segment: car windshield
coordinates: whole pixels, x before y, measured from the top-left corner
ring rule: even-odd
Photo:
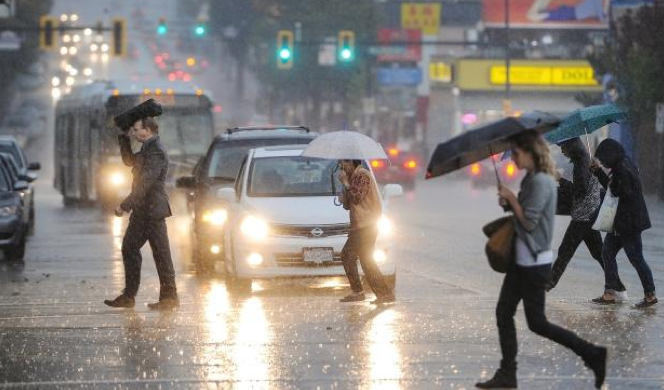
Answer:
[[[335,172],[337,162],[333,160],[317,159],[298,156],[289,156],[287,157],[280,157],[258,158],[253,160],[248,185],[248,196],[261,197],[288,197],[311,196],[331,196],[335,195],[332,185],[332,177],[334,177],[336,191],[342,188]]]
[[[293,138],[291,139],[256,139],[241,141],[220,143],[218,147],[214,150],[210,160],[207,177],[211,179],[219,179],[233,181],[236,179],[242,161],[250,149],[271,146],[291,144],[306,144],[310,142],[311,138]]]
[[[20,156],[20,151],[15,147],[12,145],[8,143],[0,143],[0,153],[3,153],[10,154],[14,159],[17,164],[22,165],[23,161],[21,154]]]

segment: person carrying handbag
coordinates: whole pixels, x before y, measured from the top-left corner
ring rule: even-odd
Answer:
[[[658,303],[655,293],[655,287],[652,272],[643,256],[642,237],[642,232],[650,228],[651,224],[646,204],[643,195],[637,167],[627,155],[622,145],[614,139],[606,139],[599,144],[595,153],[596,160],[591,165],[590,170],[598,179],[603,187],[609,189],[612,194],[618,198],[618,205],[613,224],[613,230],[607,233],[603,244],[602,255],[604,263],[605,285],[605,291],[601,296],[591,301],[598,304],[617,304],[616,291],[621,291],[616,259],[617,254],[620,250],[624,249],[629,261],[636,270],[640,279],[644,292],[644,298],[633,307],[640,309],[649,307]],[[608,176],[597,162],[611,171]]]
[[[572,332],[549,322],[545,313],[545,288],[551,277],[551,264],[553,256],[551,249],[551,241],[554,227],[557,193],[554,177],[555,167],[549,153],[549,149],[543,138],[535,130],[519,134],[512,139],[512,157],[517,167],[528,172],[522,181],[518,197],[506,187],[499,186],[499,203],[513,212],[515,221],[515,261],[511,262],[505,276],[496,308],[496,314],[502,358],[499,368],[491,379],[475,384],[480,389],[509,388],[517,387],[516,369],[517,341],[514,317],[518,304],[522,300],[529,329],[538,334],[564,346],[574,351],[595,374],[595,386],[600,389],[605,379],[607,351],[605,347],[597,346],[582,339]]]

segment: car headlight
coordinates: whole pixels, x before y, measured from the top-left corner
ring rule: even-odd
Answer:
[[[4,207],[0,207],[0,217],[5,217],[15,215],[17,212],[17,206],[6,206]]]
[[[377,222],[377,226],[379,234],[387,236],[391,235],[393,231],[393,226],[391,221],[384,215],[379,218]]]
[[[126,180],[126,178],[124,174],[120,172],[114,172],[109,175],[109,181],[112,186],[117,187],[118,187],[124,184]]]
[[[219,226],[223,225],[226,221],[228,216],[227,214],[227,210],[223,209],[214,209],[210,210],[206,210],[203,214],[202,218],[203,222],[205,222],[215,226]]]
[[[264,239],[268,234],[269,229],[267,223],[263,220],[259,218],[252,216],[248,216],[243,219],[240,227],[243,234],[248,237],[252,239],[259,240]]]

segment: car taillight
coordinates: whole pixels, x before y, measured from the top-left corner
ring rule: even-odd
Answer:
[[[515,165],[511,162],[507,164],[505,170],[508,177],[513,177],[516,173],[516,169]]]
[[[403,165],[405,168],[410,169],[416,169],[417,167],[417,162],[414,160],[407,160]]]
[[[374,168],[380,168],[384,167],[385,163],[383,161],[379,160],[372,160],[371,162],[371,166]]]
[[[398,149],[394,148],[390,148],[388,151],[389,156],[392,157],[398,157],[400,152],[399,151]]]
[[[475,163],[471,165],[470,170],[471,174],[474,176],[479,176],[481,173],[481,167],[479,163]]]

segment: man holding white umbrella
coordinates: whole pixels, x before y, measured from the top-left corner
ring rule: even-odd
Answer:
[[[358,257],[368,282],[376,297],[373,304],[386,304],[395,302],[394,290],[387,284],[374,259],[373,253],[378,231],[378,221],[382,214],[381,202],[373,174],[362,166],[362,160],[387,159],[387,155],[379,144],[370,138],[357,132],[344,130],[325,134],[312,141],[301,156],[339,160],[342,169],[338,176],[344,188],[340,198],[345,209],[350,210],[350,233],[342,251],[342,261],[353,292],[341,300],[341,302],[355,302],[364,300],[365,296],[357,265]]]

